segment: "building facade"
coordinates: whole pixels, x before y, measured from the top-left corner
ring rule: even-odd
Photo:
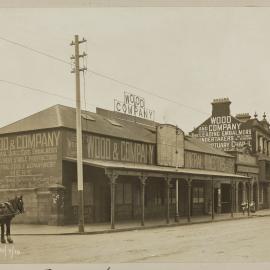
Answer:
[[[222,213],[234,213],[236,206],[236,183],[241,182],[249,190],[250,177],[245,174],[241,175],[235,174],[236,158],[197,139],[186,135],[179,129],[173,125],[157,123],[97,108],[97,113],[87,112],[82,112],[83,140],[83,170],[85,223],[108,222],[113,229],[116,221],[127,220],[137,220],[144,226],[145,219],[160,218],[169,223],[172,218],[184,217],[190,220],[195,215],[210,215],[213,219],[215,214]],[[77,223],[78,217],[78,203],[76,157],[75,109],[66,106],[56,105],[0,129],[0,196],[1,202],[17,194],[22,194],[24,198],[26,213],[16,218],[16,222],[60,225]]]
[[[236,173],[239,174],[248,176],[252,178],[252,182],[250,194],[252,201],[254,201],[257,209],[268,208],[270,204],[269,199],[269,193],[270,173],[269,169],[270,155],[270,131],[268,122],[265,113],[262,120],[258,119],[256,113],[253,119],[248,113],[234,115],[232,117],[230,110],[230,100],[226,98],[224,99],[215,99],[212,103],[212,115],[205,121],[191,132],[192,136],[199,139],[204,142],[208,143],[215,148],[223,150],[236,157]],[[236,200],[237,204],[236,208],[239,210],[239,206],[241,202],[246,200],[246,187],[241,181],[236,185],[237,193],[236,191],[237,196]]]

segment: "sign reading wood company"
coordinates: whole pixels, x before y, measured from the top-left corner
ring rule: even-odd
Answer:
[[[135,142],[122,139],[108,137],[97,135],[87,134],[83,134],[83,157],[90,159],[105,160],[127,162],[132,163],[153,164],[155,159],[155,145],[139,142]],[[67,131],[65,133],[65,140],[64,138],[65,145],[63,149],[64,153],[67,157],[76,157],[76,137],[75,132]]]
[[[114,100],[114,111],[125,114],[142,118],[149,120],[154,121],[154,111],[146,108],[145,105],[145,99],[139,96],[126,92],[124,92],[124,102],[118,100]]]
[[[235,118],[229,115],[225,116],[219,116],[211,117],[208,119],[201,125],[192,132],[193,136],[198,138],[204,142],[209,143],[216,148],[222,149],[226,151],[230,150],[234,150],[238,148],[242,148],[247,143],[251,149],[252,145],[251,143],[252,139],[252,133],[250,128],[245,126],[245,125]]]

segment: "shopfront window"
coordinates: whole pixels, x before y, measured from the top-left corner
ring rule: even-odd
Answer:
[[[132,202],[132,187],[131,183],[117,183],[116,188],[116,204],[131,204]]]
[[[193,204],[199,204],[204,203],[204,188],[202,187],[193,187]]]
[[[157,205],[163,205],[164,203],[164,199],[163,190],[160,184],[156,184],[154,187],[153,192],[154,192],[153,196],[154,194],[154,204]]]

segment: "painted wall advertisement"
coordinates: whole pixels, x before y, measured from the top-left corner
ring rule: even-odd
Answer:
[[[192,132],[193,136],[198,138],[204,142],[211,144],[213,147],[225,150],[226,151],[240,149],[246,144],[252,149],[252,134],[251,129],[247,127],[242,123],[232,116],[228,115],[229,116],[219,116],[211,117],[208,119],[201,125]]]
[[[61,144],[60,139],[61,141],[60,131],[48,131],[44,132],[39,132],[0,137],[0,170],[1,188],[10,188],[38,186],[44,186],[56,182],[61,179],[61,166],[58,166],[58,163],[61,164],[61,152],[59,148]]]
[[[89,159],[116,161],[133,163],[148,164],[153,164],[155,160],[155,146],[151,144],[130,141],[126,140],[90,134],[83,134],[83,157]],[[69,157],[76,157],[76,136],[75,132],[67,131],[66,130],[65,135],[63,151],[64,151],[64,156]]]
[[[235,163],[233,158],[229,158],[218,156],[201,153],[191,152],[186,151],[185,154],[185,167],[188,168],[199,169],[217,171],[229,173],[234,173],[235,167]]]

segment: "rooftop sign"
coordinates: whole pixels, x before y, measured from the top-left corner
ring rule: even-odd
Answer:
[[[124,92],[124,101],[114,100],[114,111],[117,112],[146,119],[149,120],[154,121],[154,111],[146,108],[145,105],[145,99],[142,97],[132,94],[133,93]]]

